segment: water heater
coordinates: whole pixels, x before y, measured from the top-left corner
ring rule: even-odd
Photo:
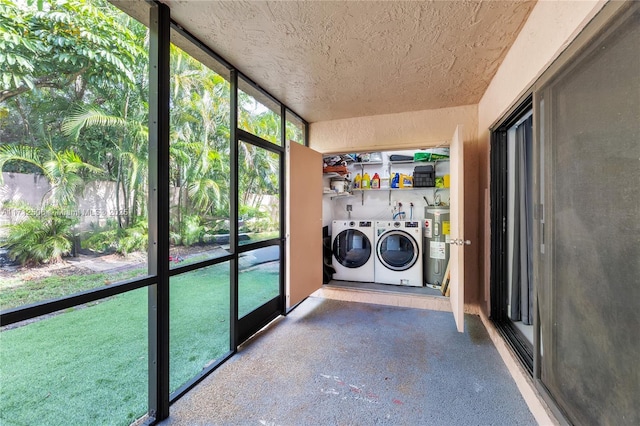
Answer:
[[[449,207],[437,207],[425,207],[425,218],[423,222],[423,248],[424,252],[423,261],[423,267],[425,284],[438,286],[442,284],[449,259],[450,251],[448,242],[450,234],[450,216]]]

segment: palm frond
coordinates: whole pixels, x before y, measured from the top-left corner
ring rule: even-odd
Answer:
[[[46,170],[43,169],[39,150],[33,147],[22,145],[2,145],[0,148],[0,173],[6,163],[16,161],[29,163],[41,169],[46,175]],[[0,174],[0,184],[3,183],[1,172]]]
[[[61,129],[64,134],[77,140],[83,128],[87,127],[101,127],[99,128],[110,127],[121,128],[126,126],[127,124],[126,120],[120,117],[109,115],[98,109],[92,106],[83,106],[74,109],[69,117],[64,120],[62,124]]]

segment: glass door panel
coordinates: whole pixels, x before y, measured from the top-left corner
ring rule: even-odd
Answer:
[[[240,255],[238,260],[239,268],[238,282],[239,300],[238,318],[242,318],[257,308],[280,295],[280,245],[270,246],[247,252]]]
[[[577,58],[571,58],[567,69],[551,80],[539,94],[538,109],[543,112],[537,120],[543,138],[539,138],[540,172],[540,199],[544,207],[536,222],[537,233],[536,262],[542,288],[538,297],[541,343],[536,349],[539,361],[540,379],[573,424],[640,424],[640,412],[637,407],[640,390],[640,375],[637,362],[640,345],[636,332],[640,323],[638,276],[640,272],[640,222],[637,215],[640,210],[639,126],[640,108],[638,45],[640,38],[640,7],[634,6],[622,19],[606,25],[606,32]]]
[[[267,141],[239,129],[237,164],[237,199],[238,219],[237,243],[235,247],[237,251],[237,328],[235,332],[237,343],[241,343],[283,311],[283,278],[281,270],[281,260],[283,249],[281,212],[282,214],[282,177],[283,149]]]
[[[239,144],[238,167],[239,180],[238,185],[238,245],[244,245],[274,239],[280,239],[280,156],[277,152],[273,152],[253,144],[241,141]]]

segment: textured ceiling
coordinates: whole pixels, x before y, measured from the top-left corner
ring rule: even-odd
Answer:
[[[374,2],[346,1],[203,1],[165,0],[171,10],[172,19],[309,122],[474,104],[479,101],[534,5],[536,1],[423,1],[415,2],[393,1]]]

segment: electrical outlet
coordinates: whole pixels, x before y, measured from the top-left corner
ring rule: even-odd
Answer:
[[[351,212],[352,210],[352,205],[348,204],[346,206],[346,210],[347,212]]]

